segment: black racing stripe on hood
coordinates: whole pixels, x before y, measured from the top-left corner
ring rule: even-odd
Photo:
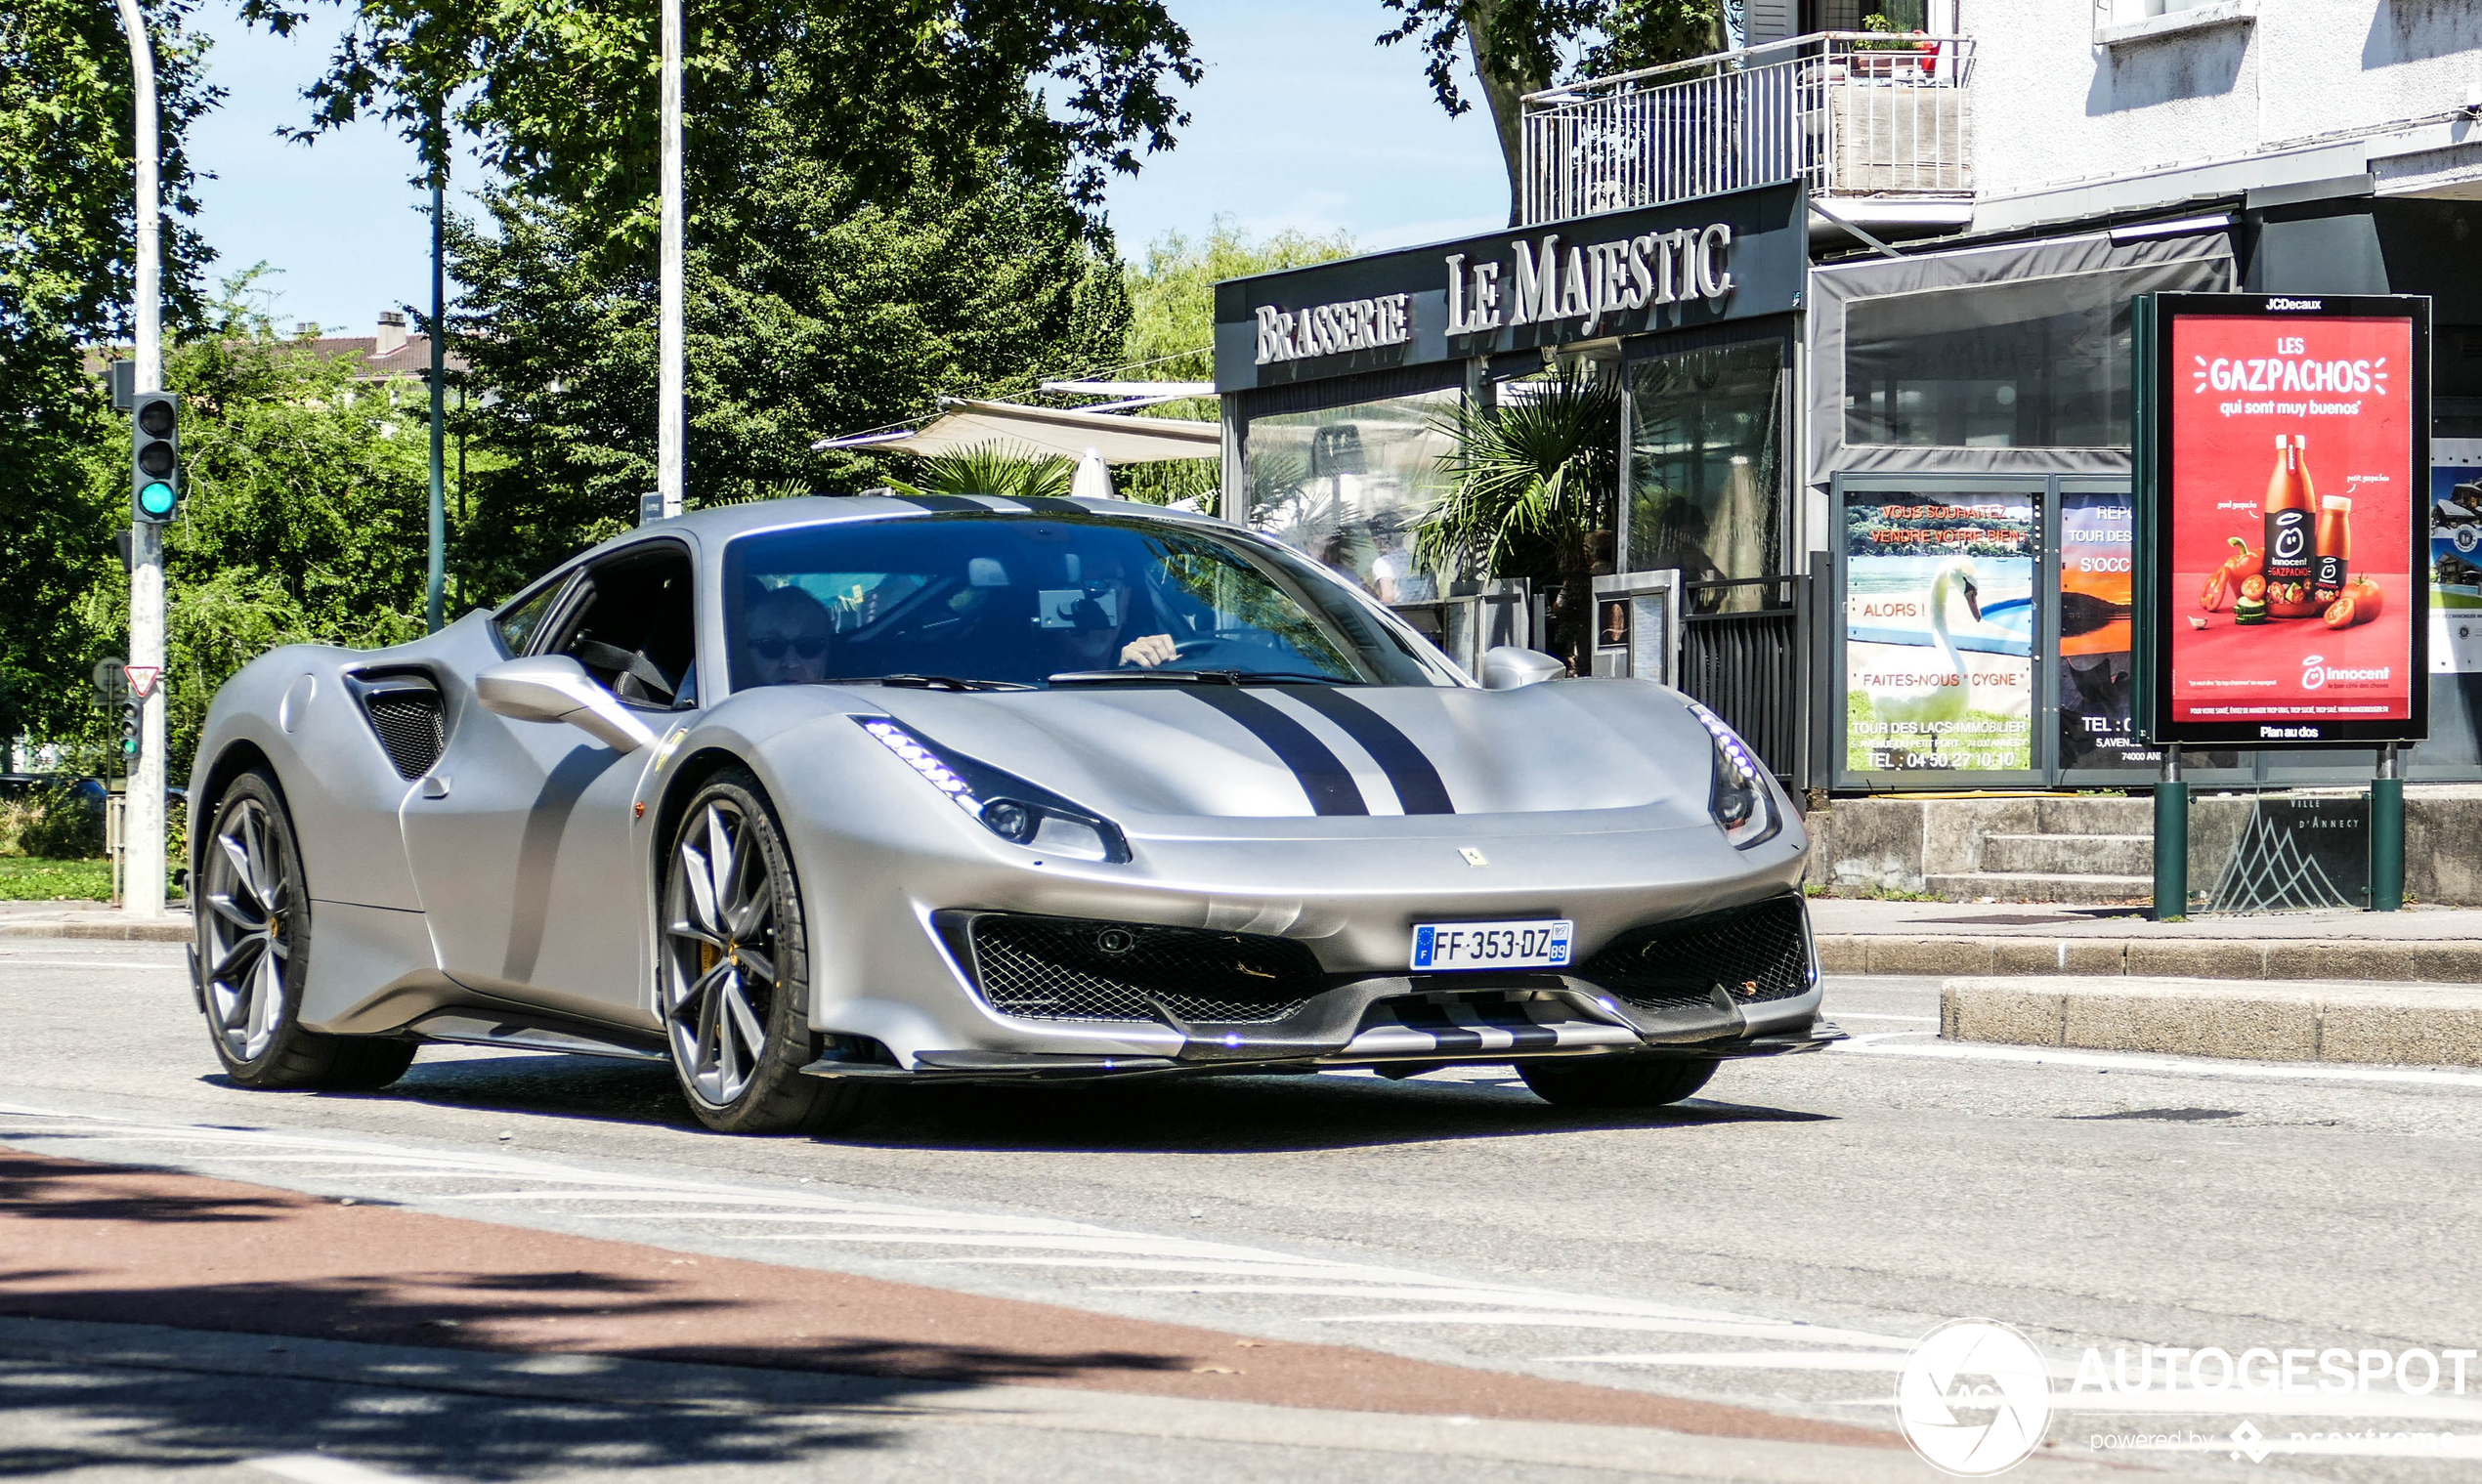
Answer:
[[[1330,687],[1309,685],[1285,688],[1284,693],[1335,723],[1366,750],[1385,773],[1406,815],[1437,815],[1457,812],[1438,771],[1406,733],[1353,697]]]
[[[1265,701],[1229,686],[1185,687],[1186,693],[1223,713],[1264,743],[1295,776],[1317,815],[1368,815],[1368,806],[1346,764],[1307,728]]]

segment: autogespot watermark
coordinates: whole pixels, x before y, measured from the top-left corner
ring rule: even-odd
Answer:
[[[1912,1348],[1901,1370],[1896,1400],[1901,1429],[1915,1451],[1934,1467],[1960,1477],[1986,1477],[2011,1469],[2042,1446],[2055,1417],[2078,1413],[2124,1422],[2136,1415],[2179,1416],[2181,1423],[2082,1433],[2090,1453],[2217,1452],[2257,1463],[2276,1455],[2482,1459],[2482,1351],[2468,1348],[2214,1347],[2089,1347],[2073,1363],[2047,1357],[2018,1331],[1992,1320],[1959,1319],[1936,1328]],[[2074,1424],[2061,1427],[2066,1442],[2079,1435]]]

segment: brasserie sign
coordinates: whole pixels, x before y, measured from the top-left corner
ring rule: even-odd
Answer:
[[[1220,391],[1506,353],[1602,337],[1640,334],[1798,310],[1807,270],[1806,197],[1795,182],[1667,206],[1606,213],[1424,248],[1409,248],[1217,284],[1217,380]]]

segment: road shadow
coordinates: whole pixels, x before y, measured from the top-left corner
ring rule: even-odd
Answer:
[[[653,1407],[377,1386],[298,1377],[59,1366],[2,1361],[17,1445],[0,1447],[0,1477],[31,1477],[74,1470],[194,1467],[284,1455],[318,1454],[403,1475],[429,1479],[512,1480],[586,1466],[598,1477],[624,1477],[645,1470],[696,1468],[702,1476],[730,1477],[730,1470],[886,1449],[899,1442],[884,1426],[810,1413],[725,1407]]]
[[[93,1222],[117,1220],[176,1224],[255,1222],[278,1219],[293,1203],[289,1197],[195,1196],[101,1190],[46,1159],[0,1147],[0,1218]]]
[[[1597,1130],[1693,1128],[1712,1125],[1833,1122],[1831,1114],[1706,1097],[1649,1110],[1558,1108],[1535,1097],[1511,1074],[1494,1081],[1276,1075],[1156,1078],[1116,1082],[1005,1086],[904,1086],[888,1088],[878,1111],[861,1125],[830,1136],[832,1142],[891,1148],[1217,1153],[1298,1152]],[[405,1080],[366,1098],[697,1130],[668,1067],[547,1054],[416,1063]],[[1754,1085],[1764,1067],[1745,1074]]]

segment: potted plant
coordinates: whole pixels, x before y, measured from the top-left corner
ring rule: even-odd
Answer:
[[[1929,73],[1941,49],[1920,30],[1899,30],[1896,22],[1884,14],[1873,14],[1863,20],[1863,28],[1874,35],[1854,42],[1853,71],[1856,76],[1891,78],[1914,72]]]

